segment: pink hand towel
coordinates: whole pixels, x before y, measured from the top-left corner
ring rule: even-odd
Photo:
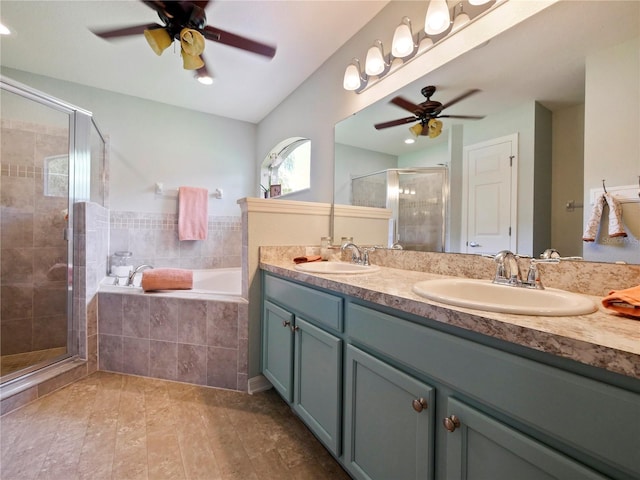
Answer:
[[[203,188],[189,187],[179,187],[179,194],[178,231],[180,241],[187,240],[203,240],[207,238],[208,224],[208,190]]]
[[[158,268],[144,271],[142,275],[141,285],[144,291],[165,290],[179,290],[192,289],[193,285],[193,272],[190,270],[170,268]]]

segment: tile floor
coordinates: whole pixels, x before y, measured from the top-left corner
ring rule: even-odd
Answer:
[[[98,372],[0,418],[0,478],[5,480],[42,479],[61,480],[84,479],[98,480],[163,479],[230,480],[294,480],[349,480],[348,476],[273,390],[253,395],[153,379],[102,372]]]

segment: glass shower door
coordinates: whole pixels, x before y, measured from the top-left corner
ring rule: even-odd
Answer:
[[[71,260],[71,239],[67,240],[70,200],[70,114],[34,98],[30,98],[2,89],[0,101],[2,106],[0,164],[0,354],[1,382],[5,382],[34,369],[70,355],[67,336],[70,328],[72,297]]]

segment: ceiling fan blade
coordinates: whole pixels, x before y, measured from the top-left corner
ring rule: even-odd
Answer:
[[[377,130],[391,127],[405,124],[414,122],[419,120],[417,117],[413,116],[412,117],[408,117],[387,122],[376,124],[374,126]]]
[[[148,29],[163,28],[162,26],[155,23],[150,24],[136,25],[117,29],[103,30],[90,30],[96,35],[104,39],[108,39],[113,38],[132,35],[141,34]]]
[[[478,89],[472,89],[460,95],[447,103],[443,104],[441,108],[439,110],[441,111],[455,104],[473,94],[480,92],[480,90]]]
[[[477,120],[485,118],[485,116],[465,115],[438,115],[437,118],[447,118],[468,119],[472,119]]]
[[[202,0],[200,1],[194,1],[190,2],[201,8],[204,10],[208,5],[210,3],[209,0]]]
[[[147,0],[142,0],[142,4],[143,3],[148,6],[162,16],[171,19],[178,17],[184,14],[185,10],[183,4],[184,2],[175,1],[171,1],[163,2],[165,1]],[[198,2],[187,2],[190,3],[200,3]]]
[[[398,96],[393,98],[390,102],[410,112],[415,114],[422,110],[420,106],[413,103],[403,98],[403,97]]]
[[[248,38],[225,31],[215,27],[207,26],[202,30],[203,35],[208,39],[214,41],[230,46],[238,48],[258,54],[271,58],[273,58],[276,52],[276,48],[272,46],[255,41]]]

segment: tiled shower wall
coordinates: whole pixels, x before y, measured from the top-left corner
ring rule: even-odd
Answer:
[[[420,173],[400,175],[400,189],[398,215],[398,232],[400,241],[405,248],[409,246],[414,250],[435,252],[444,250],[443,239],[444,220],[443,211],[443,189],[445,185],[443,174],[435,173],[431,174]]]
[[[74,239],[76,243],[74,249],[74,305],[73,338],[79,338],[78,353],[81,358],[87,360],[88,368],[88,373],[92,373],[98,369],[98,289],[107,267],[107,261],[109,222],[109,214],[107,209],[95,203],[79,202],[74,205]]]
[[[379,173],[353,179],[351,186],[351,201],[352,205],[357,206],[387,208],[388,191],[387,184],[387,172]]]
[[[164,214],[118,211],[111,211],[110,225],[111,229],[110,240],[110,254],[116,251],[131,251],[133,255],[132,263],[135,265],[148,264],[155,266],[166,267],[203,269],[214,268],[241,267],[241,225],[240,216],[208,216],[208,239],[199,241],[178,241],[178,214]]]
[[[66,291],[67,277],[67,244],[62,235],[67,224],[65,217],[68,200],[66,196],[44,196],[44,159],[51,156],[68,154],[68,134],[66,129],[45,126],[27,122],[3,119],[1,135],[2,140],[0,164],[2,205],[0,213],[1,224],[0,243],[2,308],[0,314],[1,340],[0,351],[5,355],[65,346],[67,339]]]

